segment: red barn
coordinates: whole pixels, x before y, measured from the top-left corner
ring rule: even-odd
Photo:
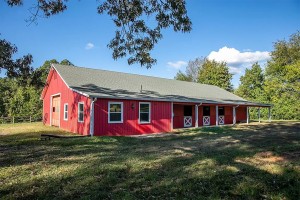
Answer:
[[[147,76],[78,67],[72,66],[53,64],[48,75],[47,82],[42,92],[41,98],[43,101],[43,121],[46,125],[59,127],[65,130],[84,135],[93,135],[97,136],[108,135],[126,135],[169,132],[177,128],[194,127],[230,124],[234,124],[238,122],[248,122],[248,107],[270,107],[270,104],[265,104],[250,102],[216,86]]]

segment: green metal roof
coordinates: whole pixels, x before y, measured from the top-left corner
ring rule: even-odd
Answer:
[[[52,66],[55,68],[67,85],[73,90],[91,97],[103,98],[126,99],[151,100],[161,101],[182,102],[208,103],[219,104],[249,105],[250,106],[272,106],[269,104],[262,104],[248,101],[238,96],[216,86],[175,80],[148,76],[95,69],[79,67],[65,65],[53,64]]]

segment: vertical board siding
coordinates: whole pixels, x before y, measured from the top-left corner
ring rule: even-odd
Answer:
[[[110,136],[121,135],[128,135],[141,134],[152,133],[167,132],[171,131],[171,102],[144,101],[128,100],[104,99],[98,99],[95,103],[95,109],[94,122],[95,126],[94,131],[94,135],[106,135]],[[123,102],[123,123],[108,123],[108,102]],[[150,123],[142,124],[139,123],[139,102],[151,102],[151,119]]]
[[[247,107],[245,106],[240,106],[236,108],[236,121],[239,122],[243,122],[247,120]]]
[[[84,96],[69,89],[57,72],[54,70],[51,78],[46,92],[43,101],[43,121],[45,125],[50,125],[51,107],[50,109],[51,103],[51,95],[60,94],[60,128],[74,133],[78,133],[84,135],[88,135],[90,127],[90,99]],[[84,122],[78,122],[78,102],[84,102]],[[66,122],[64,119],[64,104],[68,102],[68,119]]]
[[[216,105],[211,105],[210,108],[210,125],[216,125]]]
[[[233,122],[233,107],[231,106],[226,106],[224,107],[225,111],[225,116],[224,116],[225,118],[225,122],[224,120],[225,124],[232,124]]]
[[[198,126],[203,126],[203,106],[202,105],[198,107]]]

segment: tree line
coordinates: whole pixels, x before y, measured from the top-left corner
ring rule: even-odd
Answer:
[[[300,31],[290,36],[289,40],[280,40],[274,43],[274,49],[270,52],[271,58],[267,63],[264,70],[256,61],[250,68],[245,70],[245,74],[240,77],[240,84],[237,89],[234,90],[231,82],[232,80],[232,75],[229,71],[229,68],[225,62],[219,62],[205,58],[198,58],[189,62],[185,72],[180,71],[176,74],[175,79],[183,81],[189,81],[207,84],[215,85],[246,99],[250,101],[274,104],[273,105],[272,110],[272,118],[290,120],[295,119],[299,121],[300,117],[300,37]],[[257,118],[257,108],[249,110],[252,118]],[[261,117],[267,117],[267,110],[262,110]]]
[[[35,118],[38,118],[42,116],[42,107],[43,103],[40,99],[41,93],[45,85],[49,70],[51,66],[51,63],[57,63],[69,65],[74,65],[66,59],[65,59],[60,62],[54,59],[46,61],[41,67],[34,70],[33,69],[28,73],[24,74],[14,75],[9,75],[5,77],[0,77],[0,116],[13,116],[17,117],[26,116],[31,116]]]

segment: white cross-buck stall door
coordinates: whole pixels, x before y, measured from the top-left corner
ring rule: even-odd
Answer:
[[[203,125],[205,126],[209,126],[210,124],[210,116],[203,116]]]
[[[184,127],[191,127],[192,125],[192,117],[190,116],[184,116]]]
[[[219,117],[219,123],[220,125],[224,125],[224,117],[225,116],[221,115]]]

